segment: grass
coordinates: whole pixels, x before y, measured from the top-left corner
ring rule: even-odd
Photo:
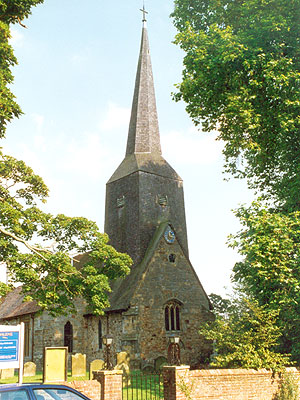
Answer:
[[[43,376],[42,372],[36,372],[38,373],[34,376],[30,377],[23,377],[23,383],[42,383],[43,381]],[[68,371],[67,381],[69,382],[73,381],[84,380],[89,380],[89,372],[86,372],[86,376],[74,377],[71,375],[71,371]],[[17,383],[18,381],[18,373],[19,372],[15,373],[14,377],[7,379],[0,379],[0,384],[4,384]]]
[[[163,391],[163,385],[159,378],[158,374],[153,374],[145,375],[136,371],[131,374],[129,379],[123,378],[123,400],[158,400],[164,398]]]

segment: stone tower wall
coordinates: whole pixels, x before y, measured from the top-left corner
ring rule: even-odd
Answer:
[[[176,180],[153,174],[138,171],[117,181],[107,184],[106,200],[105,232],[109,235],[111,244],[119,251],[126,251],[133,259],[135,264],[139,263],[142,259],[153,235],[159,224],[164,221],[171,221],[172,225],[181,244],[188,255],[187,235],[182,181]],[[124,198],[124,204],[121,208],[117,206],[117,200]]]

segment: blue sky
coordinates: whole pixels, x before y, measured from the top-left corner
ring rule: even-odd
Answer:
[[[25,21],[27,29],[17,26],[12,27],[13,36],[12,41],[19,64],[14,70],[15,80],[12,89],[25,114],[19,119],[10,124],[7,130],[7,139],[2,142],[5,152],[22,159],[43,177],[50,190],[50,197],[45,208],[50,212],[66,214],[72,216],[84,216],[97,222],[103,232],[104,216],[105,184],[124,157],[142,26],[142,0],[118,0],[112,1],[90,0],[45,0],[44,4],[35,8],[29,19]],[[240,228],[231,210],[241,203],[250,202],[252,197],[244,182],[233,180],[225,183],[222,171],[222,143],[214,140],[216,133],[199,133],[193,125],[185,111],[184,103],[175,103],[171,96],[175,83],[180,82],[183,53],[172,42],[176,33],[169,16],[173,8],[172,0],[147,0],[146,5],[148,12],[148,29],[159,119],[163,154],[166,159],[184,180],[185,201],[190,257],[194,267],[207,293],[225,294],[224,287],[230,287],[230,272],[239,255],[226,246],[226,237]]]

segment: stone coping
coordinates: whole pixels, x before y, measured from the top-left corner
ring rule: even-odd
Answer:
[[[273,375],[273,371],[264,368],[260,369],[244,369],[240,368],[234,369],[211,369],[191,370],[190,372],[190,367],[185,365],[179,366],[164,366],[163,369],[166,370],[177,371],[188,370],[190,375],[194,377],[199,376],[224,376],[229,375],[233,376],[244,375],[262,375],[268,374]],[[295,373],[300,374],[300,370],[295,367],[289,367],[284,370],[288,373]]]
[[[228,375],[232,376],[245,375],[273,375],[273,371],[264,368],[262,369],[256,369],[258,370],[252,369],[210,369],[196,370],[190,371],[190,375],[194,377],[199,376],[224,376]],[[300,373],[298,369],[294,367],[288,367],[290,368],[286,368],[286,372],[299,374]]]
[[[121,370],[100,370],[98,371],[93,371],[94,374],[113,375],[122,375],[123,373],[123,371]]]
[[[187,365],[173,366],[164,365],[163,368],[164,369],[180,371],[181,370],[190,370],[190,366]]]

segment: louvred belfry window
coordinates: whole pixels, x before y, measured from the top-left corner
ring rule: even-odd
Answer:
[[[180,306],[178,303],[172,302],[173,303],[168,303],[165,307],[165,327],[166,331],[179,331],[180,329]]]

